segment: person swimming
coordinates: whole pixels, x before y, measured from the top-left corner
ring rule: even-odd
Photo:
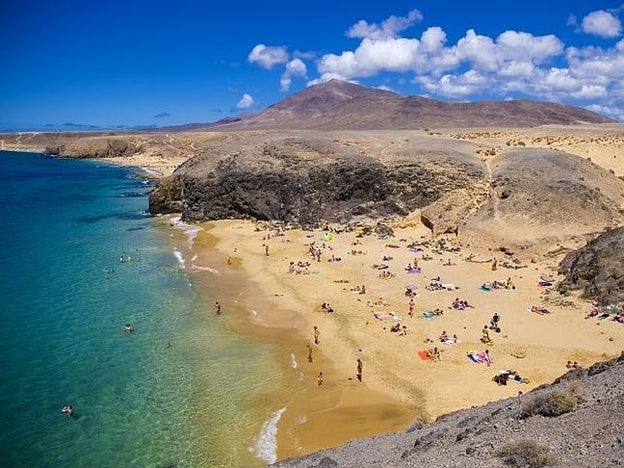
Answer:
[[[126,323],[125,325],[125,329],[127,332],[131,332],[133,331],[133,327],[131,323]]]
[[[67,405],[62,407],[61,413],[64,415],[71,415],[73,410],[73,409],[71,405]]]

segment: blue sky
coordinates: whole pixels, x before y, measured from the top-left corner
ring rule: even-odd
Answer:
[[[425,1],[391,0],[365,2],[348,0],[306,2],[288,1],[203,1],[36,0],[4,3],[0,23],[0,128],[36,128],[50,124],[76,123],[106,126],[123,125],[168,125],[195,122],[209,122],[246,112],[258,112],[309,85],[337,78],[394,91],[403,95],[418,95],[449,101],[520,99],[549,100],[584,107],[624,121],[624,0],[456,1]]]

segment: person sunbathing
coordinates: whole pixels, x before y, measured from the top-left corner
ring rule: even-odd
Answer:
[[[439,361],[441,360],[441,356],[440,351],[437,346],[432,349],[429,349],[428,352],[429,355],[431,360],[434,361]]]
[[[443,330],[439,337],[439,340],[442,342],[444,342],[449,338],[447,332],[444,330]]]
[[[373,302],[374,305],[384,306],[388,306],[389,304],[388,302],[383,299],[384,298],[380,296],[379,299]]]

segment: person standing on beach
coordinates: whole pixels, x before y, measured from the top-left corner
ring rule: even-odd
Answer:
[[[217,301],[215,304],[216,309],[215,313],[217,314],[215,315],[221,315],[221,306],[220,302]]]
[[[268,256],[269,256],[269,246],[267,242],[265,245],[265,255]]]
[[[319,340],[320,332],[317,327],[318,326],[314,326],[314,342],[317,346],[319,344]]]
[[[359,382],[362,382],[362,380],[363,364],[360,358],[358,358],[357,361],[357,372],[356,376]]]
[[[307,344],[308,351],[308,355],[307,359],[309,363],[311,363],[313,362],[312,351],[312,346],[311,348],[310,344]]]
[[[321,372],[320,371],[317,377],[317,385],[320,386],[323,384],[323,373]]]

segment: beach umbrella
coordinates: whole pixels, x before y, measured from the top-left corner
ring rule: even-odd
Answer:
[[[407,284],[406,287],[407,290],[412,291],[416,289],[418,287],[415,284],[411,283],[409,284]]]

